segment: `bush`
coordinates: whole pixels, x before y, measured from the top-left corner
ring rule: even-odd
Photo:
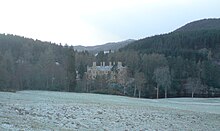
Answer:
[[[108,88],[110,89],[104,89],[94,90],[90,92],[92,93],[103,94],[116,95],[122,95],[124,94],[119,91],[114,89]]]

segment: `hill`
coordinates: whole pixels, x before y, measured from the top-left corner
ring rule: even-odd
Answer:
[[[173,32],[165,34],[148,37],[136,41],[126,46],[120,50],[122,54],[126,54],[121,58],[129,56],[127,54],[132,52],[137,55],[130,56],[128,60],[126,59],[122,62],[126,63],[128,67],[132,68],[132,75],[135,76],[135,72],[140,72],[144,73],[147,80],[146,86],[144,87],[143,92],[147,92],[145,96],[147,97],[152,96],[156,96],[150,92],[155,92],[154,88],[158,84],[155,81],[155,72],[164,66],[168,67],[169,71],[167,71],[171,78],[171,82],[169,90],[170,93],[169,96],[176,94],[173,96],[186,96],[187,92],[190,91],[187,85],[191,85],[191,87],[195,87],[191,84],[196,81],[202,85],[196,89],[198,94],[202,97],[206,96],[210,97],[212,92],[213,94],[220,95],[220,40],[220,19],[206,19],[201,21],[192,22],[180,28]],[[162,90],[165,90],[162,85]]]
[[[27,90],[31,89],[46,90],[69,91],[78,91],[85,92],[97,90],[111,91],[111,83],[105,79],[99,79],[95,82],[90,81],[88,86],[84,84],[86,79],[83,75],[89,65],[94,61],[101,62],[116,61],[120,61],[128,68],[127,77],[122,78],[123,84],[114,89],[123,93],[128,96],[137,96],[147,98],[164,97],[167,91],[168,93],[168,97],[181,97],[185,96],[200,97],[216,97],[220,96],[220,30],[216,27],[215,29],[209,28],[212,22],[204,22],[207,24],[198,24],[201,22],[195,22],[199,25],[204,25],[202,26],[193,26],[199,28],[189,31],[176,31],[166,34],[149,37],[135,41],[131,40],[121,43],[131,43],[126,46],[113,53],[108,53],[100,52],[96,57],[88,52],[74,52],[73,48],[35,40],[12,35],[0,35],[0,90]],[[160,81],[156,81],[156,75],[158,76],[167,75],[167,77],[161,77],[164,78],[168,78],[165,83],[161,84],[160,89],[161,90],[156,92],[155,88],[162,80],[158,78]],[[102,47],[102,50],[109,50],[121,44],[120,43],[109,43]],[[82,81],[76,85],[75,74],[75,70],[77,70],[81,76]],[[92,51],[100,49],[99,45]],[[164,84],[169,83],[165,89]],[[208,27],[201,30],[198,30],[203,27]],[[69,88],[70,84],[74,88]],[[165,73],[157,75],[159,70],[159,73]],[[192,90],[195,86],[196,84],[196,89]],[[136,89],[135,83],[138,85]],[[88,91],[87,87],[91,87]]]
[[[53,90],[59,90],[66,91],[70,89],[65,88],[67,83],[67,79],[65,80],[67,73],[70,68],[75,70],[74,51],[72,47],[57,45],[53,43],[40,41],[14,35],[4,34],[0,34],[0,90],[7,91],[11,91],[27,89]],[[74,73],[71,75],[74,76]]]
[[[220,18],[215,18],[217,19],[204,19],[192,22],[185,25],[174,31],[175,32],[190,31],[194,31],[209,30],[213,30],[213,29],[217,30],[218,29],[219,31],[220,27]]]
[[[75,49],[78,51],[84,51],[86,50],[90,52],[91,53],[95,54],[101,51],[110,51],[108,50],[116,51],[121,48],[122,48],[127,45],[135,41],[136,40],[130,39],[127,40],[119,42],[115,42],[107,43],[102,45],[90,46],[84,46],[78,45],[80,46],[74,46],[74,50]]]
[[[191,59],[192,55],[199,55],[198,53],[205,49],[206,50],[210,50],[212,53],[213,58],[218,59],[220,59],[220,19],[206,19],[197,21],[184,25],[186,26],[181,27],[173,32],[166,34],[158,35],[151,37],[147,37],[143,39],[138,40],[129,45],[125,46],[122,50],[133,50],[138,51],[144,53],[162,53],[166,55],[167,56],[178,56],[180,55],[187,58]]]

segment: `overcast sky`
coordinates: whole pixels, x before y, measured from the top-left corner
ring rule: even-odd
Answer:
[[[220,18],[220,0],[0,0],[0,33],[5,33],[14,34],[40,40],[71,45],[97,45],[109,42],[120,41],[128,39],[138,39],[158,34],[167,33],[189,22],[205,18]]]

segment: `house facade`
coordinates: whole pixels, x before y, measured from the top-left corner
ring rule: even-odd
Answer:
[[[105,77],[112,81],[119,82],[120,80],[120,78],[125,77],[125,76],[127,72],[127,67],[123,66],[122,63],[123,62],[116,62],[118,63],[113,62],[109,62],[107,66],[105,62],[101,62],[99,66],[96,65],[96,61],[95,63],[94,61],[92,67],[87,67],[87,71],[86,73],[87,79],[92,80],[96,79],[97,77],[98,76]]]

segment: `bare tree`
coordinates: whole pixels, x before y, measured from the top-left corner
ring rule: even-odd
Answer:
[[[164,91],[165,89],[165,98],[167,98],[167,91],[171,84],[171,77],[170,72],[168,67],[167,66],[165,67],[161,67],[157,68],[154,72],[154,78],[157,84],[157,100],[159,97],[159,87],[161,86],[165,88]]]
[[[139,99],[141,96],[141,92],[143,88],[145,83],[146,83],[146,80],[143,72],[136,72],[135,75],[135,89],[134,93],[136,93],[136,89],[138,89]]]
[[[191,90],[191,96],[193,99],[195,92],[197,92],[198,91],[201,86],[202,88],[201,81],[199,78],[193,78],[191,77],[187,79],[186,88],[190,90]]]

